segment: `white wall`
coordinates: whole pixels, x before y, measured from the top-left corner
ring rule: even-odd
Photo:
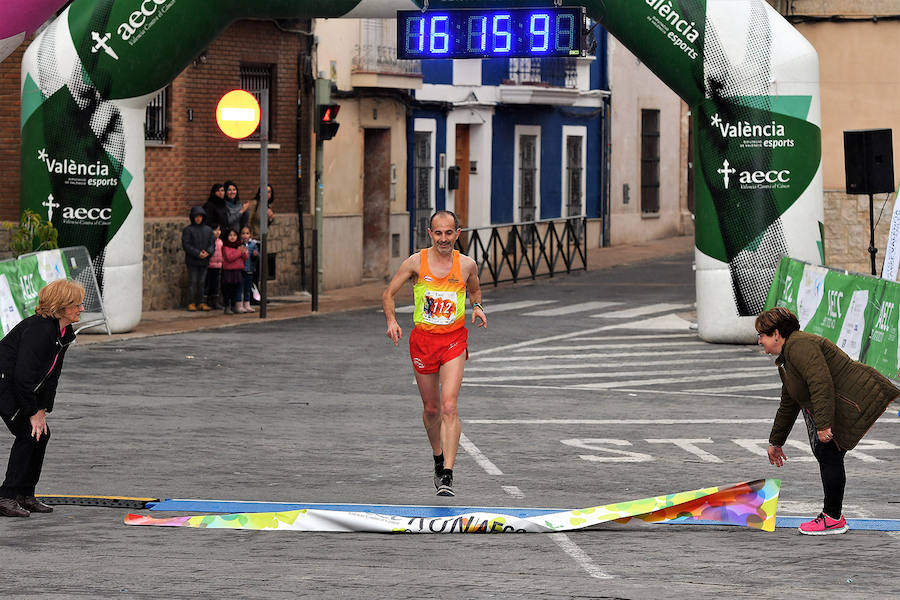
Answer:
[[[612,245],[639,242],[682,234],[682,179],[686,176],[682,165],[686,164],[682,149],[687,147],[682,138],[682,101],[626,48],[614,38],[609,39],[609,56],[611,103],[610,241]],[[652,215],[641,215],[641,109],[656,109],[660,111],[660,212]],[[623,188],[627,184],[629,188],[629,202],[625,204]]]

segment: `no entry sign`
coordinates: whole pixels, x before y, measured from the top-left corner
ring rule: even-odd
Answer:
[[[252,94],[244,90],[233,90],[224,95],[218,103],[216,111],[216,121],[221,130],[228,136],[235,139],[241,139],[245,138],[254,132],[260,123],[261,111],[259,104]]]

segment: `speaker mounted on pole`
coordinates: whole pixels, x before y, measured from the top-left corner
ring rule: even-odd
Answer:
[[[846,193],[858,195],[889,193],[895,191],[892,145],[892,129],[874,129],[844,131],[844,149],[846,184]]]
[[[869,249],[872,275],[876,277],[876,257],[873,195],[879,193],[892,193],[895,189],[891,129],[873,129],[844,131],[845,182],[847,195],[869,195],[870,223],[870,244]]]

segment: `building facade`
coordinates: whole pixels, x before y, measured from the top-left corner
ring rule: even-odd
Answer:
[[[308,21],[241,20],[230,26],[169,85],[151,100],[146,110],[145,136],[146,142],[144,222],[143,310],[173,308],[183,305],[182,293],[187,280],[180,241],[191,207],[206,202],[212,184],[231,180],[237,183],[241,198],[254,198],[259,186],[260,162],[258,134],[240,142],[226,137],[216,126],[215,111],[219,98],[231,89],[269,90],[269,133],[268,179],[276,194],[272,207],[277,214],[269,232],[269,266],[275,277],[268,282],[269,294],[285,294],[302,288],[305,237],[300,225],[303,201],[301,142],[309,137],[309,119],[303,120],[304,68],[309,68],[308,51],[311,41]],[[0,111],[0,220],[17,221],[19,217],[19,156],[20,64],[27,42],[0,65],[0,98],[4,99]]]
[[[811,42],[819,55],[822,116],[822,164],[825,195],[825,265],[862,273],[871,273],[869,248],[870,234],[868,195],[847,195],[845,184],[844,130],[893,129],[893,152],[895,166],[900,146],[900,106],[896,101],[900,93],[900,67],[894,57],[900,53],[900,4],[894,0],[769,0],[771,4]],[[875,245],[879,250],[876,256],[876,272],[880,275],[888,236],[895,194],[879,194],[874,197]]]

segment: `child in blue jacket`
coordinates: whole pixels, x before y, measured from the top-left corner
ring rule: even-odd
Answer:
[[[259,243],[251,238],[251,231],[249,227],[245,226],[241,230],[241,236],[242,244],[247,250],[247,252],[242,273],[242,301],[237,308],[237,312],[255,312],[250,303],[252,297],[253,281],[253,277],[258,259],[259,255]]]

